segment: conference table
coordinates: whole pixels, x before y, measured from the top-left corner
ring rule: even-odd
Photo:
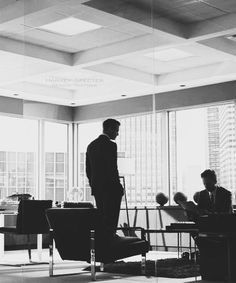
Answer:
[[[196,246],[194,241],[194,245],[192,247],[191,235],[192,233],[196,233],[199,230],[193,229],[176,229],[172,230],[164,229],[146,229],[148,230],[144,230],[145,234],[176,234],[177,236],[177,250],[178,258],[180,257],[180,253],[182,250],[182,234],[185,233],[189,234],[189,252],[190,256],[192,251],[194,251],[195,252],[194,254],[196,255]],[[196,261],[196,258],[195,259]]]
[[[180,256],[180,250],[182,250],[182,234],[185,233],[189,234],[189,253],[191,254],[193,247],[194,252],[196,252],[196,246],[194,241],[194,246],[192,247],[192,243],[191,239],[192,235],[196,234],[198,233],[198,229],[195,223],[191,222],[174,222],[176,223],[172,223],[165,228],[159,229],[146,229],[145,232],[147,235],[152,234],[176,234],[177,236],[177,243],[178,259]]]

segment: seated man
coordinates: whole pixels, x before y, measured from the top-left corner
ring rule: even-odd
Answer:
[[[195,237],[195,241],[200,251],[200,271],[203,279],[208,279],[213,280],[218,279],[224,279],[227,273],[227,252],[225,241],[219,238],[201,238],[203,237]],[[201,175],[202,180],[205,187],[205,190],[200,191],[198,200],[198,204],[199,216],[203,215],[216,214],[230,214],[233,212],[232,207],[231,193],[227,190],[222,187],[217,185],[217,178],[214,170],[209,169],[204,171]]]
[[[198,207],[200,211],[202,211],[201,215],[202,214],[221,213],[233,213],[232,206],[231,193],[227,190],[222,187],[217,185],[217,178],[214,170],[206,169],[201,175],[202,180],[204,185],[206,189],[201,191],[200,192],[198,202]]]
[[[187,199],[183,199],[178,196],[178,201],[176,201],[187,213],[188,219],[197,222],[198,218],[203,215],[216,214],[231,214],[233,211],[232,207],[231,192],[222,187],[217,185],[217,178],[214,170],[206,169],[201,175],[202,180],[205,187],[205,189],[197,193],[195,197],[197,204],[196,206],[192,201],[187,201]]]

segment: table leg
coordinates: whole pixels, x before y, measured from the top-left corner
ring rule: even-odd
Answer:
[[[0,234],[0,257],[3,257],[4,255],[4,243],[5,245],[4,238],[4,234]],[[2,214],[0,214],[0,227],[4,227],[4,215]]]
[[[178,231],[177,236],[177,245],[178,259],[180,255],[180,250],[179,249],[180,245],[178,244],[180,244],[180,240],[179,237],[180,233]]]
[[[42,234],[37,234],[37,247],[38,257],[39,261],[42,261]]]
[[[180,249],[181,255],[183,251],[182,248],[182,233],[180,231]]]
[[[190,260],[191,258],[192,249],[191,240],[191,233],[189,233],[189,250]]]
[[[197,253],[196,244],[194,240],[194,260],[196,264],[197,262]]]

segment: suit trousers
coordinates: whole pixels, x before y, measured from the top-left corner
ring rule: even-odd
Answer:
[[[94,195],[99,215],[100,213],[100,218],[102,222],[102,227],[104,236],[109,239],[113,238],[115,236],[119,218],[120,208],[122,196],[122,194],[118,189],[117,191],[113,190],[114,191],[105,191],[101,192],[101,191],[94,193]]]

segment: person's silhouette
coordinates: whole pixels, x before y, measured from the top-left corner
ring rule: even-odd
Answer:
[[[119,133],[120,122],[113,119],[108,119],[103,122],[103,134],[89,144],[87,148],[86,157],[86,172],[92,191],[92,195],[94,195],[98,211],[101,216],[103,228],[104,230],[106,239],[111,239],[116,236],[116,230],[118,223],[121,201],[123,193],[123,188],[120,182],[117,166],[117,144],[110,140],[115,140]]]

